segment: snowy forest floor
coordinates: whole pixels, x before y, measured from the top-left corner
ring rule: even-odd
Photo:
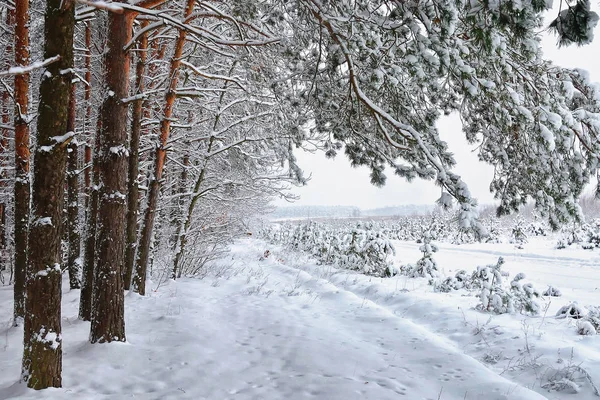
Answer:
[[[600,336],[578,336],[573,321],[554,319],[555,310],[575,299],[582,305],[600,305],[600,265],[597,253],[566,249],[559,252],[533,244],[520,251],[509,245],[442,245],[435,258],[445,273],[495,262],[498,255],[503,255],[510,273],[525,272],[541,291],[548,283],[560,288],[564,296],[550,299],[546,314],[534,317],[522,315],[492,315],[475,310],[477,299],[465,292],[435,293],[425,280],[400,276],[383,280],[315,264],[307,258],[255,239],[242,239],[235,244],[230,255],[211,266],[203,279],[182,279],[155,287],[146,298],[131,293],[126,296],[127,343],[89,345],[89,323],[77,320],[78,292],[66,289],[63,299],[63,388],[35,392],[18,383],[22,350],[22,328],[10,327],[12,306],[0,308],[0,399],[128,399],[258,399],[262,400],[289,399],[373,399],[442,399],[597,399],[593,385],[600,386]],[[419,258],[418,244],[395,242],[399,260],[412,263]],[[549,382],[575,383],[580,391],[576,394],[567,383],[562,391],[549,391],[541,387]],[[12,287],[0,287],[0,304],[11,305]],[[273,253],[267,260],[258,261],[267,248]]]

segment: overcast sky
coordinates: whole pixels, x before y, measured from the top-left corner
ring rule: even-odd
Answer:
[[[302,168],[311,179],[306,186],[291,190],[302,198],[293,205],[346,205],[357,206],[364,209],[409,204],[432,204],[440,195],[440,188],[435,186],[432,181],[416,181],[409,183],[395,176],[391,170],[386,170],[388,178],[386,186],[382,188],[376,188],[369,183],[369,171],[367,167],[352,168],[344,154],[340,153],[335,160],[327,160],[322,152],[313,154],[298,150],[296,155]],[[467,144],[461,131],[461,124],[457,115],[441,119],[438,126],[443,140],[447,140],[450,150],[456,155],[457,165],[455,170],[468,185],[473,196],[477,198],[480,204],[491,204],[494,200],[488,189],[493,170],[491,166],[478,161],[472,147]],[[600,27],[596,27],[596,39],[592,44],[582,47],[557,48],[555,36],[547,35],[543,43],[545,57],[563,67],[575,67],[587,70],[593,81],[600,81]],[[274,203],[279,206],[291,205],[284,201],[278,200]]]

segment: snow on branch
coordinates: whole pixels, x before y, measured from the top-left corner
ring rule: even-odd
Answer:
[[[222,75],[215,74],[211,74],[207,72],[199,70],[199,69],[190,63],[186,61],[182,60],[180,64],[189,68],[196,74],[207,79],[222,80],[227,82],[231,82],[235,84],[243,90],[246,91],[245,87],[242,84],[238,79],[234,77],[230,77]]]
[[[100,0],[96,1],[92,0],[76,0],[78,3],[98,9],[106,10],[110,12],[118,14],[122,14],[125,10],[117,3],[112,3]]]
[[[0,72],[0,76],[19,75],[23,75],[37,69],[43,68],[61,59],[58,54],[57,56],[52,57],[45,60],[36,62],[27,66],[12,67],[5,71]]]

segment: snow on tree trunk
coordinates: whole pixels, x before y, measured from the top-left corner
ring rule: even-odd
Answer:
[[[11,112],[10,108],[11,104],[10,92],[5,89],[2,91],[1,104],[1,118],[2,126],[0,140],[0,161],[2,164],[0,171],[0,188],[4,189],[7,185],[8,175],[8,166],[12,164],[9,160],[9,140],[11,133],[9,128]],[[21,268],[22,273],[19,284],[20,290],[14,290],[14,322],[16,326],[23,316],[24,300],[24,268]],[[7,231],[6,218],[7,204],[3,199],[0,203],[0,250],[5,251],[7,244],[6,235]],[[10,58],[12,51],[12,43],[9,39],[5,47],[5,62],[4,66],[7,71],[12,65]],[[9,8],[6,12],[6,25],[9,30],[14,27],[15,10]],[[9,262],[3,254],[2,265],[0,265],[0,270],[7,268]],[[17,287],[17,281],[14,286]]]
[[[80,297],[79,314],[79,318],[85,321],[91,321],[93,304],[92,300],[93,286],[95,273],[96,253],[97,222],[99,198],[98,190],[99,180],[98,157],[94,155],[93,160],[92,174],[93,176],[93,186],[91,186],[88,215],[87,220],[87,228],[85,240],[84,259],[82,275],[82,283]],[[99,154],[99,135],[101,124],[101,115],[98,115],[94,151],[95,155]]]
[[[79,215],[79,186],[78,157],[79,153],[77,140],[75,139],[69,143],[68,150],[68,162],[67,183],[68,187],[67,200],[67,232],[69,245],[67,262],[69,277],[70,289],[78,289],[81,287],[80,276],[81,269],[80,246]],[[73,84],[70,91],[68,124],[67,131],[75,134],[76,100],[76,86]]]
[[[130,58],[124,48],[131,38],[133,14],[109,14],[107,49],[105,56],[105,85],[107,89],[101,109],[100,152],[97,154],[100,178],[97,240],[96,247],[97,260],[94,281],[92,319],[90,339],[92,343],[100,342],[125,341],[123,274],[125,242],[125,226],[127,175],[127,105],[121,100],[128,96]]]
[[[15,245],[15,266],[14,311],[15,323],[24,316],[24,300],[27,258],[28,229],[30,208],[30,181],[29,174],[30,170],[29,129],[27,116],[29,101],[29,74],[24,74],[15,76],[15,158],[15,183],[14,187],[15,215],[14,237]],[[15,65],[20,66],[26,66],[30,64],[29,45],[29,1],[20,1],[16,3],[15,16]]]
[[[139,149],[142,124],[142,119],[144,111],[144,100],[140,99],[135,102],[133,107],[131,131],[129,147],[128,186],[127,209],[126,244],[124,282],[124,288],[128,290],[131,284],[133,268],[135,261],[135,256],[137,240],[137,232],[138,226],[137,219],[139,208],[139,203],[138,199],[139,195],[138,183],[139,167]],[[148,42],[148,35],[145,33],[140,36],[138,47],[138,59],[136,67],[136,94],[143,94],[145,87],[145,81],[144,77],[146,65]],[[148,25],[148,21],[143,21],[140,28],[143,29]]]
[[[87,214],[88,210],[91,187],[91,179],[92,171],[90,167],[92,160],[92,148],[91,143],[94,137],[90,128],[92,112],[91,91],[92,88],[91,83],[92,78],[91,67],[91,43],[92,37],[91,22],[86,22],[85,35],[85,47],[86,51],[85,58],[85,79],[87,83],[85,86],[84,99],[86,109],[84,123],[85,142],[84,153],[84,182],[86,194],[84,206]]]
[[[37,147],[35,152],[31,223],[29,237],[24,334],[24,348],[22,378],[30,388],[39,389],[50,387],[61,387],[62,381],[61,292],[60,236],[61,231],[67,151],[66,147],[71,136],[67,134],[67,122],[71,74],[61,72],[73,67],[73,38],[75,22],[74,13],[74,3],[62,0],[47,0],[45,15],[45,34],[44,55],[45,59],[59,55],[60,59],[48,66],[40,84],[39,113],[37,121]]]

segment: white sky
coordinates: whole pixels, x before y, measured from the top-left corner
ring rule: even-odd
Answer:
[[[339,153],[335,160],[326,159],[323,153],[310,153],[298,150],[296,154],[299,164],[311,179],[306,186],[295,188],[291,192],[302,197],[293,205],[341,205],[356,206],[364,209],[409,204],[432,204],[440,195],[440,188],[434,185],[433,181],[414,180],[411,184],[394,175],[392,170],[386,169],[388,180],[384,188],[377,188],[369,183],[369,171],[367,167],[352,168],[343,152]],[[482,204],[493,203],[493,197],[489,191],[493,168],[486,164],[479,162],[472,146],[468,145],[464,139],[459,118],[455,115],[442,119],[438,125],[442,139],[447,141],[450,149],[455,155],[457,165],[454,169],[468,185],[473,196]],[[587,70],[593,81],[600,81],[600,26],[595,30],[596,38],[592,44],[582,47],[557,48],[555,36],[547,35],[543,43],[544,57],[563,67],[575,67]],[[282,206],[291,205],[284,200],[276,200],[275,205]]]

